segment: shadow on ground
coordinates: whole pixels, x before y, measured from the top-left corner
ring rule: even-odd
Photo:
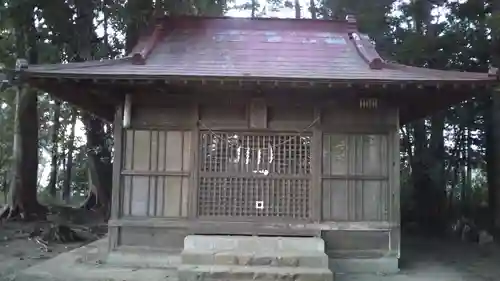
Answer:
[[[404,239],[402,246],[401,272],[393,275],[362,274],[352,275],[339,275],[335,276],[336,281],[470,281],[487,281],[500,280],[500,248],[492,244],[481,246],[474,244],[466,244],[456,241],[414,237]],[[22,270],[16,275],[9,274],[9,279],[0,279],[12,281],[32,280],[49,281],[61,280],[72,281],[98,281],[134,281],[144,280],[153,281],[168,280],[177,281],[175,272],[172,268],[168,269],[151,268],[145,269],[128,266],[109,265],[97,259],[102,257],[99,253],[105,252],[107,245],[106,240],[100,240],[85,247],[61,254],[49,260],[41,260],[36,264],[31,264],[30,268]],[[17,256],[11,259],[19,259]]]
[[[500,280],[500,248],[496,245],[492,244],[481,246],[474,243],[463,243],[459,241],[441,239],[417,237],[407,237],[402,243],[400,266],[401,272],[398,274],[385,276],[381,275],[369,276],[363,275],[340,276],[335,280],[384,281],[487,281]]]

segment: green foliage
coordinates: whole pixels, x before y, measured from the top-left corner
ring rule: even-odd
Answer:
[[[402,183],[403,192],[402,205],[408,212],[413,211],[423,212],[429,206],[424,204],[432,201],[436,194],[447,194],[445,201],[435,202],[453,214],[458,211],[449,209],[468,210],[486,202],[488,192],[485,173],[486,162],[486,140],[488,112],[488,93],[478,92],[483,98],[470,100],[454,106],[445,112],[444,141],[444,156],[436,158],[432,146],[434,140],[430,135],[435,125],[429,120],[424,121],[424,137],[417,136],[414,130],[422,121],[418,121],[403,128],[409,133],[409,138],[401,140],[404,153],[402,160],[402,167],[411,167],[411,171],[405,171]],[[493,25],[498,21],[491,15],[486,1],[469,1],[465,2],[449,1],[441,1],[441,5],[450,12],[439,20],[431,11],[436,5],[428,6],[422,5],[422,0],[400,6],[400,13],[390,19],[392,27],[384,40],[396,43],[383,50],[383,54],[390,54],[392,59],[405,64],[442,69],[452,69],[466,71],[486,72],[493,57],[491,36],[497,28]],[[415,178],[415,172],[419,172],[418,178],[427,177],[431,180],[423,186],[421,179]],[[425,168],[422,172],[417,163],[422,163]],[[415,151],[416,146],[423,147],[423,151]],[[444,165],[444,175],[439,165]],[[444,176],[444,184],[439,183]]]

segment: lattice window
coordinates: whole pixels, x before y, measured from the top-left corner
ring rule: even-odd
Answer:
[[[226,216],[249,217],[276,217],[305,218],[309,218],[309,195],[310,183],[308,179],[296,179],[292,180],[260,178],[247,178],[201,177],[199,187],[199,216]]]
[[[285,134],[280,135],[220,132],[202,132],[200,138],[200,176],[198,196],[198,216],[267,217],[284,217],[300,219],[308,218],[310,211],[309,203],[311,163],[311,140],[309,135]]]
[[[201,172],[212,173],[244,173],[277,174],[306,175],[310,174],[310,136],[286,135],[252,135],[224,133],[208,133],[202,133],[201,140]]]

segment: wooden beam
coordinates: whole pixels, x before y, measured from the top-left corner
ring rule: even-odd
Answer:
[[[254,98],[250,100],[249,111],[249,118],[250,128],[255,129],[266,129],[268,124],[268,118],[267,105],[265,99],[261,98]]]
[[[190,172],[191,174],[189,179],[188,214],[188,218],[192,219],[196,218],[197,214],[198,195],[199,183],[199,153],[200,131],[198,123],[200,119],[199,105],[197,103],[192,105],[192,116],[191,116],[193,124],[191,130],[191,161]]]
[[[322,217],[322,177],[321,179],[322,172],[323,146],[323,133],[320,128],[321,124],[321,119],[322,113],[320,108],[316,107],[314,110],[314,119],[316,122],[313,126],[312,146],[311,157],[311,171],[312,175],[311,186],[312,189],[311,194],[311,200],[310,204],[311,208],[311,216],[315,222],[321,221]]]
[[[42,91],[44,91],[61,100],[65,101],[78,108],[93,114],[102,119],[108,122],[114,122],[115,106],[119,104],[114,103],[115,100],[108,99],[104,96],[94,94],[87,88],[82,89],[81,85],[74,84],[44,83],[29,83],[34,87]]]
[[[253,228],[256,230],[267,230],[268,232],[279,231],[283,232],[290,231],[287,235],[292,235],[292,231],[301,229],[317,231],[339,230],[350,231],[387,231],[391,229],[399,227],[399,225],[389,222],[362,221],[358,222],[331,222],[311,223],[289,222],[273,222],[269,221],[255,222],[243,222],[229,221],[235,218],[220,218],[219,220],[203,219],[198,219],[194,220],[186,219],[154,218],[142,217],[125,217],[118,220],[109,220],[109,226],[137,227],[160,228],[184,228],[191,229],[191,233],[196,233],[204,228],[207,233],[210,230],[218,229],[226,230],[231,229],[233,230],[245,228]]]
[[[102,119],[108,122],[113,122],[114,117],[113,110],[114,112],[114,107],[110,105],[99,104],[99,98],[92,95],[86,95],[84,98],[80,95],[73,93],[63,94],[59,92],[49,92],[49,94],[69,103],[74,106],[80,109],[88,112],[93,114]]]
[[[448,109],[450,106],[458,104],[463,101],[470,99],[474,96],[474,92],[470,90],[466,91],[450,90],[450,93],[436,91],[416,92],[401,98],[399,106],[400,125],[429,116],[436,112]]]
[[[109,218],[117,220],[120,216],[121,208],[121,204],[120,200],[121,196],[121,177],[122,161],[123,151],[122,147],[123,139],[123,129],[122,125],[123,113],[123,105],[119,105],[116,109],[114,119],[113,127],[114,133],[113,132],[114,140],[114,157],[113,161],[112,182],[111,214]],[[118,246],[118,229],[110,227],[109,230],[109,243],[108,248],[110,252]]]

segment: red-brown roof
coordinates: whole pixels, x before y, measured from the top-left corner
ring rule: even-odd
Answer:
[[[319,20],[220,18],[181,17],[177,18],[166,18],[158,24],[154,30],[141,39],[130,55],[122,59],[53,65],[30,66],[27,72],[33,76],[82,77],[86,76],[135,79],[140,78],[156,79],[177,78],[186,78],[285,79],[307,81],[319,80],[336,81],[368,81],[386,83],[404,81],[440,82],[444,81],[477,82],[497,79],[484,73],[432,70],[386,62],[378,54],[366,35],[358,33],[355,23]]]

